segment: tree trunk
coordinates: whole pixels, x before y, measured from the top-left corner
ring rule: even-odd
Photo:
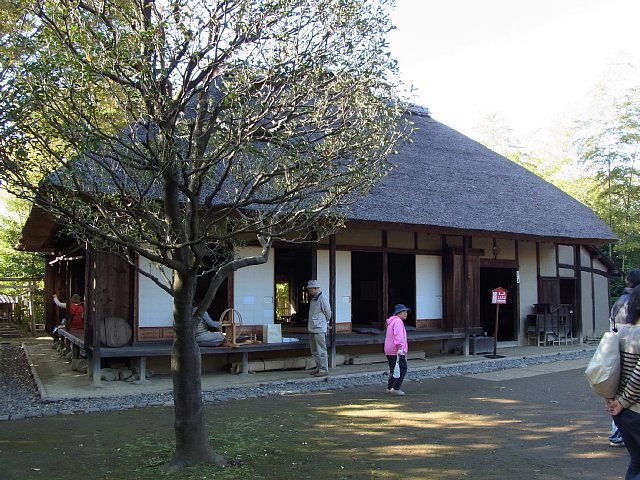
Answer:
[[[171,472],[187,466],[205,463],[220,465],[226,464],[224,457],[215,453],[208,443],[204,419],[201,382],[201,357],[199,347],[195,340],[195,324],[192,320],[192,302],[195,289],[196,278],[180,279],[176,272],[174,279],[174,340],[171,361],[175,417],[174,427],[176,442],[176,450],[165,470]]]

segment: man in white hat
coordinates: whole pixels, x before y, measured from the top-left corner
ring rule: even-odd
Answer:
[[[308,327],[311,352],[316,364],[316,368],[309,373],[319,378],[328,376],[328,357],[326,343],[326,335],[328,328],[328,323],[331,318],[331,308],[328,300],[326,296],[322,294],[318,280],[309,280],[307,287],[310,299],[309,304]]]

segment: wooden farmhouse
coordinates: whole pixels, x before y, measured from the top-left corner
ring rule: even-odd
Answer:
[[[332,355],[357,350],[382,352],[384,322],[396,302],[412,307],[408,321],[410,340],[426,351],[473,353],[476,338],[495,335],[496,310],[491,291],[502,286],[507,292],[507,303],[500,305],[497,324],[498,340],[513,345],[575,343],[608,330],[609,278],[620,273],[596,247],[617,241],[610,229],[587,207],[539,177],[458,132],[432,119],[424,110],[410,114],[417,130],[411,143],[392,159],[396,167],[369,195],[352,208],[345,230],[311,245],[275,245],[266,265],[243,268],[228,278],[209,311],[214,318],[233,307],[245,331],[261,336],[265,325],[280,324],[283,337],[300,341],[256,344],[232,350],[226,347],[204,347],[203,354],[213,352],[211,364],[218,369],[238,357],[243,348],[254,356],[271,355],[309,355],[304,336],[308,306],[305,287],[308,280],[316,277],[331,300],[335,325],[331,333]],[[55,291],[63,302],[79,292],[86,304],[85,332],[77,332],[78,343],[88,351],[94,375],[109,357],[156,358],[169,356],[172,333],[172,299],[146,277],[114,256],[85,249],[60,232],[57,224],[43,211],[34,207],[24,229],[20,249],[46,252],[46,293],[49,300]],[[102,346],[96,330],[102,320],[113,315],[128,320],[133,333],[128,345],[117,348]],[[47,301],[46,327],[50,332],[64,313]],[[258,245],[239,249],[238,255],[256,254]],[[139,268],[155,270],[148,260],[139,259]]]

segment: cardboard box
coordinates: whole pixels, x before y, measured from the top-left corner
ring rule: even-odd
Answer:
[[[263,326],[263,343],[282,343],[282,339],[281,324],[267,324]]]

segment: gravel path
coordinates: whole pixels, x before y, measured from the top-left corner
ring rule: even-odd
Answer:
[[[9,343],[0,343],[0,420],[16,420],[33,417],[103,411],[113,411],[150,406],[173,405],[173,396],[169,393],[161,393],[130,395],[120,397],[79,399],[50,402],[43,402],[40,398],[35,382],[31,374],[27,357],[21,345]],[[358,374],[356,375],[329,377],[328,382],[302,382],[288,381],[265,385],[242,386],[202,393],[205,402],[221,402],[254,397],[333,390],[381,383],[380,374]],[[489,361],[476,361],[444,365],[418,370],[409,370],[406,380],[416,380],[461,375],[466,375],[588,357],[593,354],[593,349],[575,351],[559,352],[553,355],[537,355],[519,358],[505,358]]]

